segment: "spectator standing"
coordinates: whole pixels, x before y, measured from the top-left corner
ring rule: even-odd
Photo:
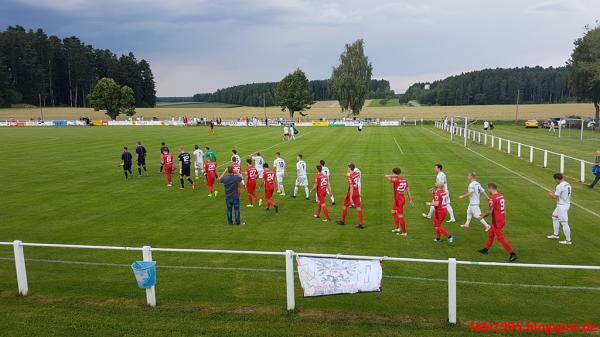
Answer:
[[[242,180],[241,174],[234,174],[233,166],[228,166],[226,170],[223,172],[219,178],[219,182],[220,182],[224,185],[225,193],[225,198],[227,210],[227,219],[229,225],[233,225],[233,211],[235,214],[235,225],[241,225],[240,213],[239,186],[243,179]]]

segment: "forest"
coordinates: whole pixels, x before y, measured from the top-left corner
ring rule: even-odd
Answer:
[[[47,35],[42,29],[28,30],[20,26],[10,26],[4,31],[0,32],[0,107],[9,107],[14,104],[24,104],[54,106],[87,107],[86,97],[100,78],[107,77],[113,78],[119,85],[127,85],[133,89],[136,107],[155,107],[156,95],[154,77],[149,64],[146,60],[137,60],[133,53],[119,56],[109,50],[96,49],[74,36],[63,38]]]
[[[480,70],[465,73],[429,83],[416,83],[410,86],[404,94],[400,96],[400,103],[406,103],[412,101],[417,101],[421,104],[430,105],[462,105],[515,104],[518,98],[519,103],[564,103],[568,101],[575,100],[568,86],[568,71],[566,67],[549,68],[537,67],[512,68],[506,69],[501,68]]]
[[[277,105],[274,99],[274,90],[279,82],[267,82],[263,83],[256,83],[240,85],[220,89],[213,93],[196,94],[193,98],[195,102],[216,102],[248,106],[263,106],[263,96],[265,106],[270,106]],[[371,99],[395,97],[394,91],[390,89],[389,81],[385,80],[371,80],[369,86],[369,98]],[[312,80],[309,84],[312,95],[314,101],[327,100],[334,100],[335,98],[330,92],[328,84],[328,80]]]

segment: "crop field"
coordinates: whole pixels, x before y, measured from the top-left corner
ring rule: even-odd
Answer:
[[[0,241],[13,241],[101,245],[282,251],[287,249],[307,253],[339,253],[363,255],[505,262],[508,255],[496,241],[487,257],[477,253],[488,237],[476,222],[467,230],[460,229],[469,202],[457,196],[467,191],[467,172],[476,171],[482,184],[495,181],[508,202],[506,236],[523,263],[599,265],[600,227],[599,190],[591,190],[572,179],[574,204],[569,214],[574,244],[568,247],[546,238],[552,229],[551,215],[555,202],[546,196],[553,187],[552,171],[480,145],[449,142],[449,135],[427,124],[423,127],[366,127],[360,136],[355,128],[301,128],[296,141],[282,141],[280,128],[218,128],[213,136],[203,127],[104,127],[0,128],[0,140],[3,144],[2,201],[0,205]],[[144,291],[137,288],[129,264],[142,258],[140,253],[25,247],[30,296],[18,297],[12,247],[0,245],[0,334],[26,336],[84,335],[89,336],[342,336],[346,335],[409,336],[468,336],[470,321],[506,321],[556,323],[600,323],[600,272],[458,265],[458,326],[447,325],[447,265],[384,262],[383,292],[356,295],[304,298],[296,278],[296,313],[286,313],[284,257],[239,256],[154,252],[158,267],[157,308],[146,308]],[[201,179],[197,190],[179,190],[177,175],[172,188],[167,188],[164,175],[159,173],[159,147],[162,140],[175,152],[182,146],[191,153],[194,144],[213,148],[222,171],[233,148],[244,157],[259,150],[270,164],[279,150],[288,164],[287,197],[274,197],[281,207],[279,213],[267,212],[264,207],[242,208],[243,226],[226,225],[224,197],[209,198]],[[356,212],[350,209],[346,227],[314,219],[315,201],[290,197],[294,182],[295,155],[303,153],[312,183],[317,160],[324,159],[332,172],[331,184],[338,203],[328,207],[333,218],[339,219],[346,190],[345,165],[352,160],[361,170],[366,229],[356,229]],[[433,243],[433,224],[421,216],[435,179],[433,165],[444,164],[457,222],[444,225],[457,238],[453,245]],[[590,160],[598,142],[557,139],[545,131],[498,124],[495,133]],[[392,186],[382,177],[398,166],[408,180],[416,206],[406,208],[408,237],[392,234]],[[126,180],[119,165],[122,146],[134,147],[141,140],[148,150],[148,174]],[[368,108],[365,117],[383,110],[381,117],[415,109],[414,116],[439,114],[446,109],[467,109],[479,118],[510,107],[478,107]],[[531,114],[557,115],[593,110],[587,105],[531,106]],[[183,113],[187,108],[168,109],[138,109],[141,115]],[[56,109],[54,114],[89,114],[89,110]],[[0,119],[27,111],[0,110]],[[232,110],[239,114],[244,108],[222,109],[224,120]],[[268,113],[275,117],[278,109],[269,107]]]
[[[377,100],[367,100],[360,118],[409,119],[439,120],[447,116],[466,116],[470,119],[507,120],[514,120],[516,107],[508,105],[432,106],[420,106],[416,107],[402,106],[395,106],[388,102],[392,106],[372,107]],[[223,119],[237,119],[245,117],[251,117],[264,118],[265,114],[269,118],[289,118],[289,113],[281,111],[279,107],[228,107],[215,107],[208,104],[192,105],[175,105],[167,107],[143,108],[136,109],[136,117],[168,119],[175,117],[205,117],[211,119],[219,117]],[[517,118],[521,120],[534,119],[542,120],[553,117],[564,117],[574,115],[584,118],[593,116],[594,109],[592,104],[584,103],[576,104],[535,104],[519,106],[519,111]],[[105,119],[109,118],[101,111],[96,112],[88,108],[65,108],[43,108],[43,115],[45,120],[77,119],[83,115],[94,119]],[[320,118],[339,119],[348,116],[341,112],[338,103],[334,101],[323,101],[315,103],[311,109],[307,111],[308,117],[295,116],[305,120],[319,120]],[[15,119],[39,119],[42,113],[38,107],[0,109],[0,120]],[[125,119],[125,115],[118,118]]]

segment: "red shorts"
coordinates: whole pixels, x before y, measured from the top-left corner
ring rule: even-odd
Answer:
[[[325,199],[327,195],[327,190],[319,190],[317,193],[318,202],[321,203],[325,203]]]
[[[168,164],[164,166],[164,172],[167,173],[167,171],[170,175],[171,174],[173,170],[173,164]]]
[[[271,199],[272,196],[274,192],[274,187],[265,186],[265,199]]]
[[[441,210],[435,210],[434,216],[433,219],[434,225],[435,227],[439,227],[442,225],[445,218],[447,214],[447,210],[445,209]]]
[[[399,199],[394,199],[394,204],[392,210],[394,210],[399,214],[403,214],[404,212],[405,198],[397,198]]]
[[[256,180],[248,180],[247,183],[246,189],[249,194],[251,194],[255,193],[256,189]]]
[[[355,207],[361,207],[361,199],[359,194],[354,194],[352,200],[354,204]],[[346,206],[346,207],[352,204],[350,200],[350,196],[348,193],[347,195],[344,202],[344,206]]]
[[[214,184],[216,177],[215,175],[210,174],[206,176],[206,179],[207,185],[211,185],[210,186],[214,185]]]

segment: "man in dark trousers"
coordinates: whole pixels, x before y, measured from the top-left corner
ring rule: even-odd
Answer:
[[[121,157],[122,163],[121,161],[121,166],[123,167],[125,178],[128,179],[128,175],[132,175],[132,158],[133,158],[132,154],[128,151],[128,147],[124,147],[124,150]]]
[[[241,174],[235,174],[234,171],[233,166],[228,166],[226,170],[223,172],[219,178],[219,182],[220,182],[224,185],[225,193],[225,198],[227,209],[227,219],[229,225],[233,225],[232,211],[236,212],[235,213],[235,225],[241,225],[240,213],[239,186],[243,179]]]
[[[137,142],[136,150],[137,158],[138,172],[138,176],[142,176],[142,167],[145,173],[146,171],[147,173],[146,164],[146,156],[147,152],[145,147],[142,145],[141,140]]]
[[[600,150],[596,151],[595,163],[592,169],[592,171],[595,177],[593,183],[587,186],[591,189],[593,189],[596,184],[600,181]]]

